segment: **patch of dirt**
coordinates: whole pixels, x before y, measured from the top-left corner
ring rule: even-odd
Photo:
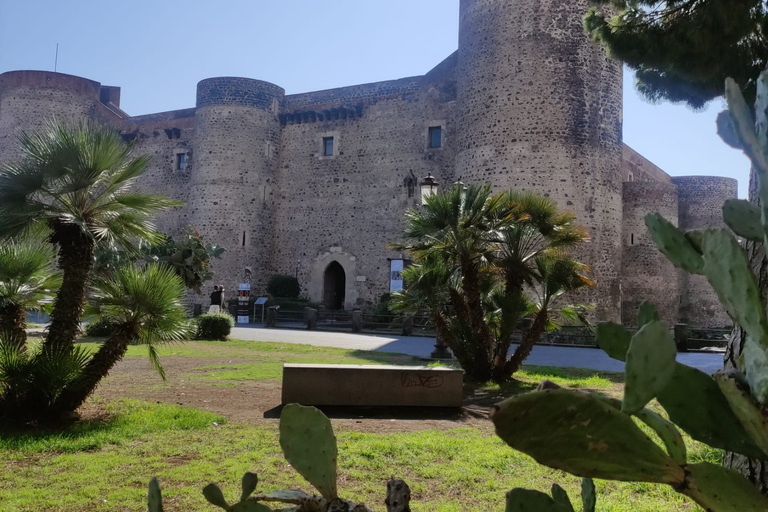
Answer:
[[[162,361],[168,379],[165,385],[145,358],[129,358],[120,362],[99,386],[96,392],[97,400],[89,400],[80,410],[81,417],[91,419],[104,413],[98,399],[111,400],[129,398],[162,403],[170,403],[208,411],[222,415],[230,422],[254,425],[276,425],[281,411],[281,386],[279,381],[266,380],[233,382],[229,386],[202,380],[200,367],[223,366],[255,362],[248,359],[205,357],[164,357]],[[446,430],[465,427],[492,428],[488,416],[489,407],[501,399],[501,395],[472,393],[465,397],[465,405],[462,409],[414,408],[350,408],[334,407],[322,408],[336,426],[349,430],[375,433],[398,432],[433,429]]]

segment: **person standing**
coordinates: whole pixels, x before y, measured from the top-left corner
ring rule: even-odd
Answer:
[[[210,294],[210,298],[211,304],[209,309],[209,313],[216,313],[221,311],[222,297],[222,291],[218,285],[214,285],[214,291]]]

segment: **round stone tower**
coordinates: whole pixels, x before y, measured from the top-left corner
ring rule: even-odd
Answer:
[[[684,230],[711,228],[726,228],[723,218],[722,208],[725,201],[737,197],[737,180],[730,178],[711,176],[684,176],[672,178],[672,182],[677,186],[679,198],[679,227]],[[705,328],[728,327],[732,325],[732,321],[704,276],[680,272],[680,320],[692,327]]]
[[[98,106],[101,87],[99,83],[80,77],[58,73],[39,71],[14,71],[0,74],[0,154],[3,160],[13,160],[20,155],[17,137],[21,131],[32,132],[42,128],[46,122],[55,120],[65,122],[70,122],[92,118],[99,118]]]
[[[245,279],[246,269],[250,269],[253,294],[265,291],[271,251],[273,216],[272,191],[279,147],[280,124],[278,116],[280,105],[285,94],[282,88],[266,82],[243,78],[222,77],[203,80],[197,86],[194,151],[189,157],[191,182],[188,223],[203,234],[207,241],[223,246],[226,250],[221,260],[214,260],[214,283],[225,285],[227,299],[236,295],[237,285]]]
[[[620,315],[620,283],[622,215],[622,187],[620,169],[622,154],[622,71],[620,63],[608,59],[603,49],[584,35],[581,19],[589,7],[589,0],[461,0],[458,74],[458,102],[456,175],[466,182],[491,183],[495,190],[514,188],[536,191],[555,200],[560,208],[575,212],[578,220],[590,233],[591,240],[576,256],[590,265],[598,287],[576,299],[596,303],[596,318],[618,320]]]

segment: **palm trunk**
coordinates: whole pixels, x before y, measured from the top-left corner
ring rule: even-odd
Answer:
[[[476,363],[481,364],[487,368],[487,373],[490,375],[492,371],[493,337],[491,330],[486,321],[481,292],[479,284],[479,274],[477,266],[471,263],[462,262],[461,266],[462,274],[462,285],[466,298],[466,302],[468,313],[468,317],[475,339],[473,340],[478,349],[478,357],[482,358]]]
[[[508,379],[521,368],[524,362],[530,354],[536,342],[540,339],[541,335],[545,332],[548,319],[548,310],[542,309],[536,315],[530,327],[526,332],[521,342],[504,368],[504,372],[500,375],[494,377],[500,379],[496,382],[502,382]]]
[[[725,451],[723,459],[723,466],[739,471],[764,494],[768,495],[768,461],[752,459],[742,455]],[[768,298],[768,260],[765,255],[762,244],[747,241],[746,248],[752,268],[757,278],[762,300],[765,305]],[[725,356],[724,365],[726,370],[736,368],[746,340],[746,334],[740,326],[736,324],[729,340]],[[750,176],[749,197],[751,202],[758,203],[758,185],[756,173],[752,169]]]
[[[93,262],[93,241],[88,237],[76,226],[57,223],[52,226],[54,230],[50,240],[59,246],[59,266],[63,272],[63,278],[62,283],[54,303],[48,335],[43,346],[44,351],[71,348],[80,332],[80,323],[82,317],[88,279]]]
[[[475,335],[475,339],[471,339],[465,348],[461,348],[461,353],[465,354],[465,362],[460,364],[466,373],[468,379],[477,382],[486,382],[491,378],[492,370],[486,346],[481,340],[481,338]],[[476,333],[472,320],[472,312],[467,300],[466,296],[458,292],[459,291],[451,288],[450,295],[454,315],[464,323],[469,326],[472,332]],[[454,339],[454,343],[458,346],[459,342],[452,333]],[[454,351],[458,358],[458,353]]]
[[[24,309],[20,306],[16,304],[10,304],[0,309],[0,338],[16,343],[20,348],[24,349],[26,345],[27,336],[25,328],[26,326],[26,317]]]
[[[109,371],[123,358],[131,341],[135,338],[135,331],[129,326],[118,326],[87,364],[80,379],[78,380],[77,385],[63,393],[54,407],[58,412],[75,412],[95,390],[101,380],[107,376]]]

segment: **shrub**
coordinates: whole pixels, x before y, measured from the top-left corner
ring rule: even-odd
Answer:
[[[267,287],[268,293],[274,297],[279,298],[298,298],[300,293],[300,286],[298,281],[294,276],[284,275],[274,275],[269,281]]]
[[[104,337],[109,336],[112,332],[113,327],[113,323],[108,320],[104,319],[98,319],[87,324],[85,330],[85,335],[91,337]]]
[[[210,313],[202,315],[196,318],[197,325],[196,334],[196,339],[215,340],[226,340],[235,324],[234,318],[227,313],[220,312],[218,313]]]

